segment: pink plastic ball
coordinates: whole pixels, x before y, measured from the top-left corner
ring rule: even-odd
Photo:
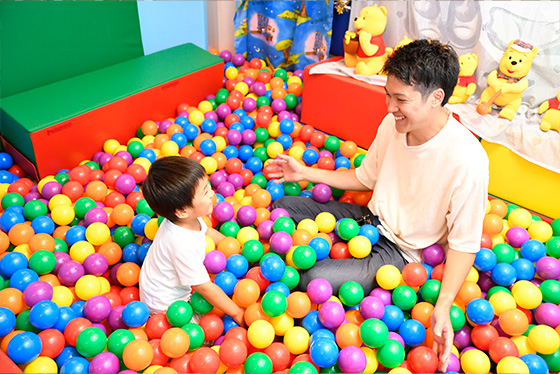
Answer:
[[[209,179],[211,184],[212,188],[216,188],[220,183],[227,181],[227,174],[228,173],[223,170],[218,170],[211,175]]]
[[[120,363],[118,357],[114,354],[110,352],[102,352],[94,357],[91,361],[88,368],[88,372],[92,374],[117,373],[120,367]]]
[[[97,222],[101,222],[102,223],[107,224],[108,220],[108,216],[106,211],[101,208],[93,208],[87,211],[84,219],[86,226],[88,226],[93,223]]]
[[[536,264],[536,271],[539,277],[544,280],[553,279],[560,279],[560,261],[553,257],[549,256],[545,256],[538,260]]]
[[[337,363],[343,373],[361,373],[366,367],[367,363],[367,359],[364,351],[362,351],[359,347],[353,346],[347,346],[342,349],[339,354]]]
[[[246,98],[243,100],[242,107],[246,112],[251,112],[257,108],[257,104],[255,99],[251,98]],[[256,83],[254,83],[252,87],[253,87],[258,84]]]
[[[383,318],[384,310],[385,306],[381,300],[373,296],[368,296],[363,298],[359,305],[359,309],[360,313],[364,319],[374,318],[379,319]]]
[[[245,61],[245,57],[241,54],[237,53],[231,58],[231,62],[237,67],[242,66]],[[222,57],[221,55],[220,57]]]
[[[86,274],[83,266],[78,262],[74,260],[66,262],[60,266],[59,270],[57,275],[59,280],[63,285],[67,286],[71,286],[75,284],[79,278]]]
[[[226,267],[227,262],[226,258],[224,254],[218,250],[213,250],[206,253],[205,258],[203,263],[207,270],[211,274],[217,274],[223,271]]]
[[[243,187],[243,178],[240,174],[236,173],[235,173],[228,175],[227,181],[233,185],[235,189],[236,190],[241,189],[239,188]]]
[[[71,259],[70,255],[66,252],[58,251],[59,252],[54,252],[54,255],[56,259],[56,263],[55,267],[52,271],[51,273],[55,275],[57,275],[60,268],[64,263],[70,261]]]
[[[221,57],[226,63],[230,61],[232,58],[232,53],[228,50],[224,50],[220,52],[219,57]]]
[[[274,99],[271,104],[271,107],[274,112],[278,113],[285,110],[286,108],[286,104],[284,100],[279,98],[275,99]]]
[[[233,184],[227,181],[222,183],[216,188],[216,193],[218,193],[225,197],[233,196],[236,190]]]
[[[53,296],[53,290],[52,286],[48,283],[41,281],[36,281],[29,284],[25,289],[23,293],[23,300],[27,306],[32,307],[36,304],[41,301],[47,300],[51,300]]]
[[[223,201],[215,205],[214,209],[213,210],[213,217],[221,223],[231,220],[234,216],[235,211],[231,204],[227,202]]]
[[[372,296],[377,298],[382,301],[382,302],[385,306],[390,305],[391,305],[392,296],[390,291],[377,287],[370,292],[369,296]]]
[[[312,302],[316,304],[320,304],[324,303],[332,296],[333,292],[332,285],[326,280],[322,278],[317,278],[310,281],[307,287],[307,294],[309,298]]]
[[[517,226],[512,226],[514,227],[509,228],[506,234],[506,240],[512,247],[516,248],[520,248],[522,244],[526,241],[530,239],[529,234],[527,230],[521,227]]]
[[[252,87],[254,93],[258,96],[262,96],[266,94],[267,89],[264,83],[260,82],[256,82]]]
[[[85,269],[86,274],[92,274],[90,275],[100,276],[105,273],[108,269],[109,265],[108,260],[103,254],[99,253],[93,253],[86,257],[83,263],[84,271]]]
[[[247,205],[248,206],[243,206],[238,210],[237,215],[237,220],[239,224],[243,226],[247,226],[251,225],[255,222],[257,217],[257,213],[254,207]]]
[[[539,324],[543,325],[547,325],[555,329],[560,323],[560,308],[558,305],[550,303],[542,303],[536,308],[535,313],[535,319]]]
[[[115,182],[115,186],[116,190],[124,195],[126,195],[135,190],[136,184],[135,178],[128,174],[122,174],[117,178]]]
[[[217,106],[216,111],[217,116],[218,114],[219,119],[224,119],[227,115],[231,114],[231,108],[226,104],[221,104]]]
[[[345,318],[345,312],[343,306],[337,302],[333,301],[328,301],[321,305],[319,312],[319,319],[324,326],[328,328],[335,328],[339,326],[344,322]]]
[[[273,234],[273,221],[269,220],[265,220],[265,221],[260,222],[258,226],[257,227],[257,231],[259,235],[259,238],[263,240],[269,240]]]
[[[226,139],[229,145],[236,145],[240,144],[242,140],[242,136],[240,132],[238,130],[232,129],[234,130],[229,130],[226,134]]]
[[[47,183],[42,187],[42,195],[45,199],[49,200],[54,196],[61,193],[62,189],[62,185],[56,181],[52,181]]]
[[[123,322],[122,317],[122,312],[125,306],[123,305],[118,305],[112,309],[107,320],[107,322],[109,326],[112,330],[123,329],[128,329],[128,326]]]
[[[284,254],[288,252],[291,248],[293,244],[293,240],[291,236],[286,232],[278,231],[280,232],[273,233],[270,237],[270,250],[278,254]]]
[[[218,122],[219,119],[218,116],[215,111],[207,111],[209,112],[205,112],[204,115],[205,119],[211,119],[215,121],[216,122]]]
[[[283,208],[277,208],[273,210],[272,209],[270,216],[270,220],[273,221],[280,217],[290,217],[290,216],[287,210]]]
[[[250,129],[247,129],[242,132],[242,143],[245,144],[252,145],[256,140],[256,135],[254,131]]]

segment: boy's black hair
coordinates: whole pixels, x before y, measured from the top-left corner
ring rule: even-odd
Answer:
[[[392,75],[419,91],[424,99],[435,90],[439,88],[443,89],[445,96],[441,105],[445,105],[452,94],[457,83],[460,69],[457,55],[453,48],[449,45],[443,44],[437,40],[418,39],[395,50],[392,56],[389,56],[383,67],[383,72],[388,75]]]
[[[143,183],[142,188],[143,194],[151,209],[159,215],[164,217],[173,222],[177,221],[176,211],[193,206],[193,201],[198,184],[206,177],[205,169],[193,159],[179,156],[168,156],[157,159],[151,166],[147,176]]]

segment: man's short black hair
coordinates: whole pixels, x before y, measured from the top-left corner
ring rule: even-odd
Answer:
[[[197,187],[201,181],[206,175],[205,169],[193,159],[179,156],[168,156],[157,159],[151,166],[147,176],[143,183],[142,188],[144,197],[153,211],[173,222],[177,221],[176,211],[193,206],[193,201]]]
[[[395,50],[392,56],[389,56],[384,66],[383,71],[385,74],[394,76],[407,84],[412,86],[421,93],[424,99],[435,90],[439,88],[443,89],[445,96],[442,102],[442,106],[446,104],[454,89],[457,83],[460,69],[457,55],[453,48],[449,45],[443,44],[437,40],[420,39],[414,41]]]

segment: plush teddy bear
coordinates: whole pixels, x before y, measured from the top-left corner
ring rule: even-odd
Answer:
[[[518,39],[509,42],[508,46],[501,59],[498,70],[494,70],[487,77],[488,87],[482,92],[480,102],[477,107],[478,114],[486,114],[491,112],[493,103],[502,108],[498,116],[507,119],[511,121],[514,117],[522,102],[521,95],[528,86],[528,80],[526,77],[531,67],[534,58],[540,49]]]
[[[560,91],[558,91],[556,98],[551,99],[544,102],[538,107],[538,114],[544,114],[541,120],[540,126],[541,130],[546,131],[552,129],[560,132]]]
[[[356,32],[346,31],[344,40],[345,48],[345,64],[349,67],[355,67],[356,74],[365,75],[371,75],[378,74],[381,70],[386,60],[388,55],[392,53],[392,48],[386,48],[382,35],[385,29],[387,21],[387,9],[383,6],[378,7],[377,4],[362,9],[359,16],[355,18],[354,25],[357,30]],[[352,40],[358,47],[352,50]],[[359,43],[355,43],[356,38]]]
[[[476,54],[467,53],[459,57],[460,70],[458,82],[451,96],[448,101],[451,104],[466,102],[471,95],[476,91],[476,83],[474,73],[477,67],[478,61]]]

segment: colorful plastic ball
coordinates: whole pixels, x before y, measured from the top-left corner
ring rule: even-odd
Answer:
[[[506,240],[512,247],[516,248],[520,248],[525,241],[530,240],[529,234],[525,228],[514,225],[511,226],[506,233]]]
[[[359,373],[363,371],[367,365],[367,361],[365,353],[359,348],[354,346],[349,346],[342,349],[339,354],[337,363],[343,373]]]
[[[154,357],[154,351],[151,345],[147,341],[143,340],[133,340],[126,345],[123,351],[122,359],[124,364],[128,369],[136,371],[140,371],[145,369],[149,366],[152,361]]]
[[[258,348],[263,349],[269,346],[273,342],[275,334],[273,326],[268,321],[262,320],[257,320],[250,325],[247,330],[247,337],[249,341],[254,347]]]
[[[93,374],[115,373],[119,372],[120,367],[119,358],[114,354],[110,352],[102,352],[94,357],[91,361],[88,371]]]
[[[263,311],[267,316],[272,317],[277,317],[281,315],[286,312],[287,306],[287,299],[285,295],[279,291],[273,290],[265,293],[262,298],[261,302],[261,306]]]
[[[427,247],[422,250],[422,261],[427,264],[431,266],[435,266],[440,264],[444,262],[445,256],[445,252],[442,246],[438,244],[434,244]]]
[[[35,304],[31,309],[29,315],[29,319],[32,325],[37,328],[42,330],[52,328],[56,323],[59,317],[59,308],[57,304],[52,301],[48,300],[42,300]]]
[[[553,257],[549,256],[545,256],[538,260],[536,264],[536,272],[540,278],[544,280],[553,279],[560,279],[560,261]]]
[[[221,252],[217,250],[213,250],[206,253],[203,263],[207,270],[211,274],[218,274],[226,268],[226,259],[225,255]]]
[[[243,365],[243,369],[245,373],[254,373],[271,374],[273,369],[272,360],[264,353],[256,352],[249,355]]]
[[[484,299],[474,299],[467,304],[466,311],[467,316],[472,323],[479,325],[484,325],[489,323],[493,320],[494,316],[494,309],[491,303]]]
[[[398,307],[394,305],[386,305],[384,313],[381,321],[387,326],[389,330],[393,331],[397,331],[403,322],[404,322],[405,318],[403,311]]]
[[[415,305],[417,301],[417,297],[416,293],[412,287],[405,285],[400,285],[394,289],[392,295],[392,299],[393,303],[404,311],[409,310]]]
[[[333,293],[333,289],[330,283],[326,280],[322,278],[315,278],[308,283],[307,290],[307,294],[309,298],[313,303],[317,304],[321,304],[326,302],[331,297]]]
[[[326,368],[331,366],[335,364],[338,358],[339,352],[336,342],[332,339],[325,338],[321,338],[313,342],[310,347],[309,352],[311,359],[313,363],[321,368]]]
[[[546,302],[556,304],[560,304],[560,282],[556,280],[548,279],[550,280],[545,280],[540,284],[539,289],[541,292],[543,301]]]
[[[339,298],[342,303],[347,306],[356,306],[361,302],[364,297],[364,291],[362,286],[358,282],[352,281],[348,281],[343,283],[339,289]]]
[[[379,299],[373,296],[367,296],[363,298],[359,305],[359,310],[362,317],[367,320],[371,318],[382,319],[384,312],[384,306],[383,302]]]
[[[337,302],[333,301],[327,301],[320,306],[319,313],[319,318],[321,322],[325,327],[329,328],[333,328],[337,327],[341,325],[345,318],[345,314],[343,306]]]
[[[16,322],[16,317],[13,311],[9,309],[4,307],[0,307],[0,337],[4,337],[5,336],[14,329]]]
[[[386,324],[380,320],[375,318],[369,318],[364,321],[360,326],[360,336],[364,344],[369,347],[374,348],[379,348],[386,344],[388,340],[388,336],[389,332],[388,328]]]
[[[491,271],[496,265],[498,261],[496,254],[491,250],[486,248],[482,248],[476,255],[474,265],[477,270],[482,271]]]
[[[507,374],[511,373],[528,374],[530,373],[529,369],[523,360],[517,357],[511,356],[507,356],[500,360],[495,371],[499,374]]]
[[[549,370],[548,366],[545,360],[540,356],[536,354],[531,353],[527,353],[520,356],[519,358],[526,364],[530,374],[547,373]]]
[[[320,203],[325,203],[329,201],[332,196],[332,192],[330,187],[327,185],[322,183],[318,183],[313,187],[312,191],[312,195],[314,200]]]
[[[492,280],[497,284],[501,286],[505,286],[506,287],[512,285],[517,279],[517,273],[514,267],[507,263],[498,263],[491,271]]]
[[[377,349],[377,358],[380,364],[388,368],[394,368],[402,364],[405,358],[405,351],[403,346],[397,340],[389,339],[381,348]]]
[[[60,267],[57,275],[60,281],[63,285],[70,286],[76,284],[85,274],[85,270],[82,264],[73,260],[69,260],[71,261],[64,262]],[[85,282],[92,282],[93,286],[96,284],[91,277],[89,277],[80,282],[80,295],[86,297],[86,294],[81,292],[86,290],[81,288],[85,286]],[[92,295],[96,295],[95,290],[92,290]],[[88,288],[90,287],[88,283]]]
[[[555,353],[560,347],[560,337],[557,331],[555,331],[552,327],[545,325],[538,325],[530,329],[528,336],[528,339],[531,345],[537,353],[545,355],[550,355]]]
[[[555,236],[550,239],[546,242],[547,255],[556,258],[560,258],[560,234],[559,236]]]
[[[512,294],[518,306],[525,309],[533,309],[537,307],[541,304],[542,300],[542,294],[538,287],[530,282],[526,281],[518,281],[512,289]]]
[[[285,272],[286,266],[283,260],[278,256],[270,256],[262,261],[261,266],[261,272],[264,278],[272,282],[279,281],[283,276]]]
[[[246,345],[241,341],[237,339],[225,339],[220,346],[219,355],[220,359],[226,366],[231,367],[238,367],[242,365],[245,361],[247,357],[248,353]]]
[[[140,301],[133,301],[125,305],[122,314],[123,322],[128,326],[132,328],[139,327],[146,323],[149,317],[149,311],[147,305]]]
[[[90,362],[86,358],[79,356],[74,356],[76,357],[71,357],[61,365],[60,370],[60,374],[86,374],[89,372],[89,368]]]
[[[226,264],[226,270],[230,272],[239,278],[246,274],[249,267],[248,261],[246,257],[240,254],[233,254],[227,259]]]
[[[53,290],[52,286],[48,283],[41,281],[36,281],[28,285],[23,292],[23,300],[29,307],[33,307],[37,303],[41,301],[47,300],[51,300],[53,295]]]
[[[476,349],[470,349],[462,354],[460,358],[461,366],[462,370],[469,373],[490,373],[491,363],[489,358],[483,351]]]
[[[7,346],[6,352],[9,358],[16,364],[25,364],[35,360],[39,356],[42,349],[42,343],[38,335],[32,332],[24,331],[12,337]]]
[[[27,364],[23,372],[26,373],[55,373],[59,370],[56,363],[51,357],[41,356]]]
[[[357,222],[353,219],[349,218],[342,218],[338,223],[336,227],[336,232],[340,238],[347,241],[358,235],[359,231],[359,226]]]
[[[28,267],[28,260],[26,256],[22,253],[18,252],[7,252],[0,260],[0,273],[3,277],[10,278],[16,271],[20,269],[24,269]]]
[[[435,373],[438,367],[438,358],[436,353],[432,349],[428,347],[421,346],[413,349],[408,353],[407,357],[407,361],[410,368],[413,372],[418,373]]]
[[[107,298],[107,297],[101,295],[97,296],[94,296],[87,300],[84,307],[84,316],[93,322],[100,322],[108,318],[111,311],[111,304]]]
[[[397,267],[393,265],[388,264],[380,267],[376,274],[376,280],[378,285],[384,289],[391,290],[397,287],[400,283],[402,279],[402,276],[400,271]]]
[[[78,351],[82,356],[87,357],[93,357],[100,353],[106,348],[107,338],[104,331],[100,328],[96,327],[89,327],[80,332],[76,341],[76,347]]]
[[[310,246],[306,245],[297,246],[293,252],[292,259],[296,267],[303,270],[309,269],[316,263],[317,259],[315,251]]]

